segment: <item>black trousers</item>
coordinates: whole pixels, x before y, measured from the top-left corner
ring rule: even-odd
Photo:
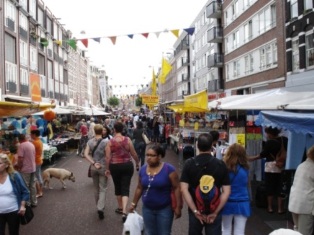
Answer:
[[[20,219],[18,213],[18,211],[14,211],[14,212],[0,214],[0,235],[5,235],[5,229],[7,223],[8,225],[9,235],[18,235],[19,233]]]
[[[133,175],[134,171],[134,167],[132,162],[126,162],[128,163],[110,164],[109,168],[114,183],[115,189],[115,195],[118,196],[129,196],[131,179]]]

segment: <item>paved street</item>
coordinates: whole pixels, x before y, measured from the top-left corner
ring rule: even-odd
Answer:
[[[61,190],[61,183],[55,179],[51,179],[51,185],[54,189],[51,190],[45,189],[43,197],[39,199],[38,205],[34,210],[35,216],[32,222],[28,225],[21,227],[21,235],[51,234],[58,235],[80,235],[89,234],[98,235],[109,234],[118,235],[122,234],[122,225],[121,216],[114,213],[114,211],[117,206],[114,195],[112,180],[110,178],[107,194],[105,216],[105,220],[99,220],[96,210],[93,194],[92,181],[87,175],[88,164],[86,160],[75,155],[75,150],[65,154],[65,156],[58,158],[56,162],[50,166],[67,169],[73,172],[76,177],[76,182],[67,181],[67,189]],[[274,229],[287,226],[285,215],[269,214],[263,209],[258,209],[253,207],[253,214],[248,221],[246,234],[251,235],[263,235],[268,234]],[[186,206],[183,210],[182,218],[174,221],[173,230],[173,235],[187,234],[188,222],[187,211]],[[173,164],[178,168],[178,157],[174,154],[172,150],[167,150],[167,156],[164,160]],[[137,174],[135,174],[132,181],[131,190],[131,199],[133,194],[137,181]],[[140,206],[138,212],[141,213]]]

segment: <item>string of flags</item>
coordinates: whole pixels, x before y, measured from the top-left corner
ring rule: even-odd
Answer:
[[[124,37],[126,36],[131,39],[136,35],[140,35],[146,38],[148,38],[150,34],[155,34],[157,38],[158,38],[161,33],[167,33],[171,32],[174,36],[179,37],[180,29],[174,29],[172,30],[168,30],[153,32],[140,33],[121,35],[112,36],[96,37],[88,38],[78,39],[58,40],[54,40],[53,43],[55,43],[60,46],[65,42],[75,50],[76,50],[77,46],[77,41],[80,41],[87,48],[88,48],[89,40],[91,40],[95,41],[99,43],[101,42],[101,39],[106,39],[104,38],[110,39],[113,45],[115,45],[118,37]],[[39,38],[40,38],[39,42],[44,46],[46,47],[49,45],[49,41],[47,38],[41,37],[38,35],[33,35],[34,37]],[[181,29],[190,35],[194,35],[195,27],[190,27],[192,28],[187,28]]]

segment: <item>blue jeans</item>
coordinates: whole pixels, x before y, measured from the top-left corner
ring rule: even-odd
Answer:
[[[137,142],[139,143],[135,143],[134,147],[139,158],[141,162],[141,166],[143,166],[145,163],[145,156],[146,144],[143,142]]]
[[[189,210],[189,235],[202,235],[203,228],[205,227],[205,235],[221,235],[222,233],[222,219],[221,214],[218,214],[213,224],[207,224],[205,223],[202,225],[193,212]]]
[[[145,231],[145,235],[170,235],[171,233],[172,226],[173,220],[174,215],[172,210],[171,205],[159,210],[153,210],[148,208],[143,205],[142,210],[143,217],[144,221]]]

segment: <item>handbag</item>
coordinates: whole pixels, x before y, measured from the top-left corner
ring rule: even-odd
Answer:
[[[122,235],[130,234],[133,235],[141,235],[143,230],[144,230],[144,224],[143,217],[140,215],[135,211],[133,212],[135,213],[129,213],[125,222],[123,225],[123,230]]]
[[[24,215],[21,215],[20,218],[20,224],[25,225],[27,224],[33,219],[34,215],[33,211],[30,204],[27,203],[25,206],[26,209]]]
[[[270,162],[265,162],[265,172],[268,173],[281,173],[282,169],[277,166],[276,163],[277,165],[276,161],[268,161]]]
[[[144,132],[142,134],[143,141],[144,139],[145,144],[150,144],[151,142],[148,138]]]
[[[99,139],[96,145],[92,151],[92,154],[91,154],[93,158],[93,155],[99,145],[102,140],[101,138],[100,141]],[[93,165],[90,165],[88,169],[88,177],[91,177],[91,166]]]
[[[172,210],[174,211],[176,208],[178,204],[182,210],[183,207],[183,202],[182,197],[181,197],[178,203],[175,195],[175,192],[172,188],[171,193],[171,202]]]
[[[286,149],[284,147],[283,139],[281,136],[281,147],[279,151],[276,155],[275,159],[276,161],[276,166],[280,168],[284,168],[285,166],[286,159],[287,153]]]

